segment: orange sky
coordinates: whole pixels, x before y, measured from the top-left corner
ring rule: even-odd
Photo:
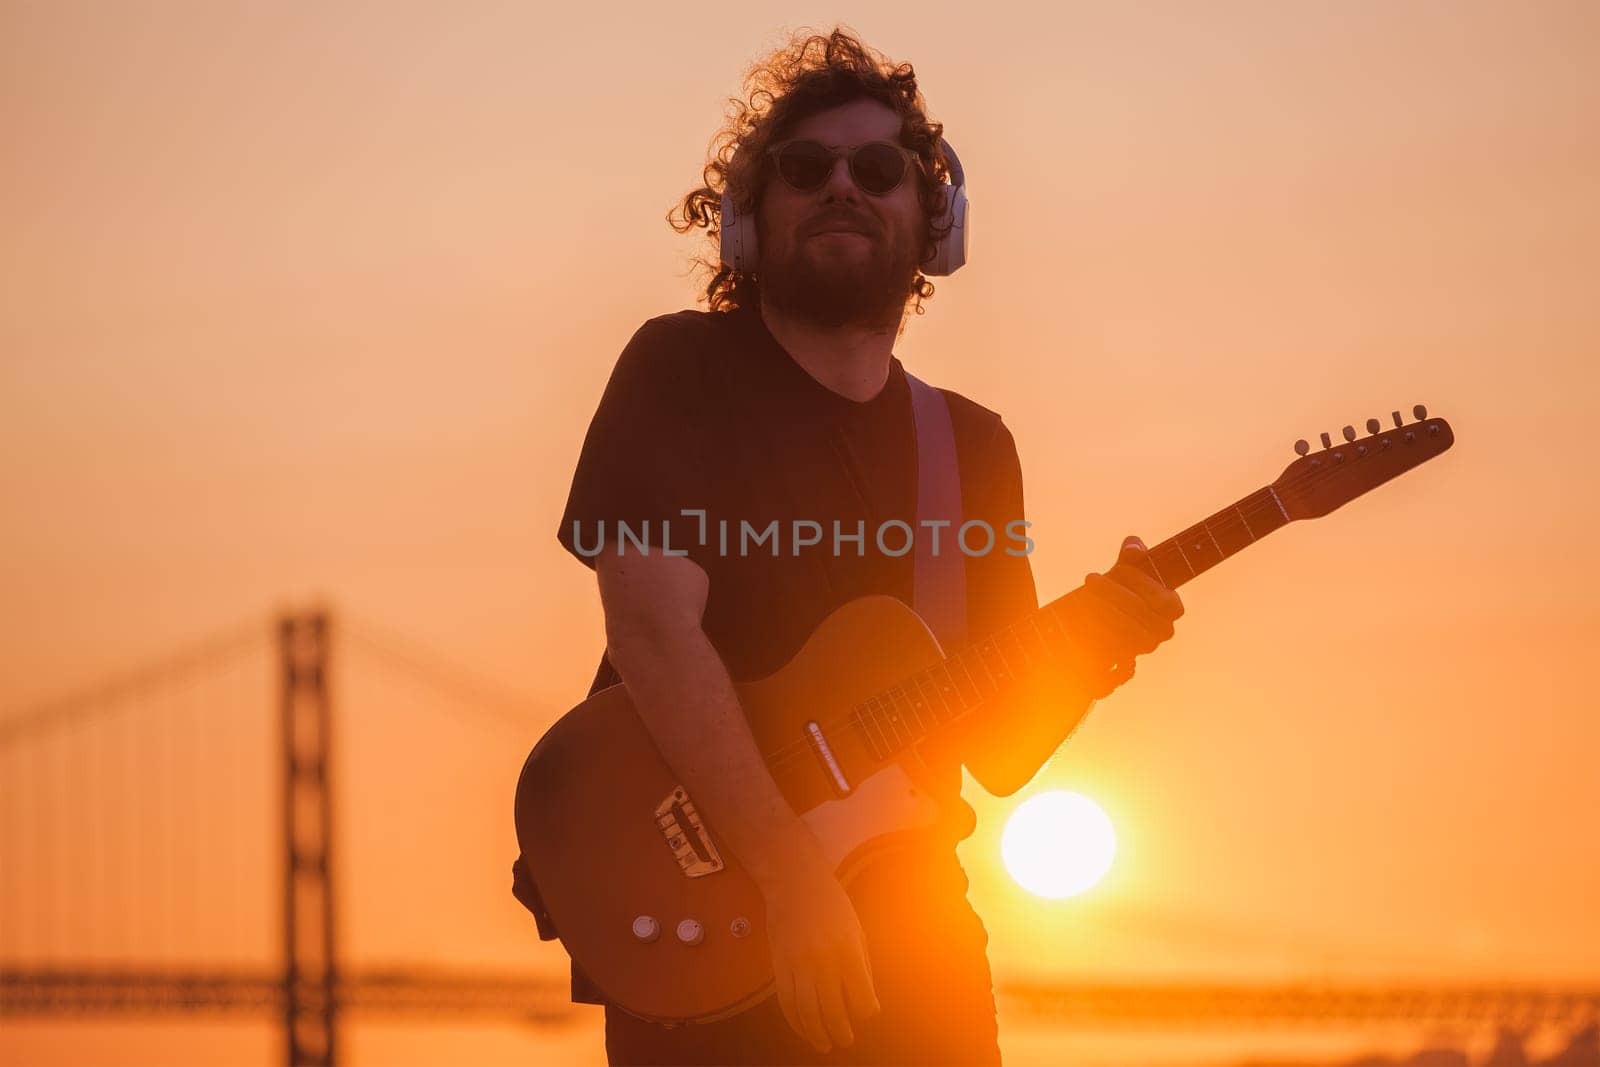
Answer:
[[[963,847],[997,971],[1592,977],[1600,951],[1600,731],[1586,658],[1599,635],[1592,436],[1600,235],[1600,9],[1588,3],[1258,4],[952,6],[912,23],[887,4],[855,4],[847,16],[872,44],[916,63],[928,101],[967,165],[975,221],[970,265],[939,289],[896,350],[916,373],[1004,413],[1023,457],[1040,595],[1053,598],[1109,562],[1123,533],[1162,538],[1277,475],[1295,440],[1422,401],[1457,429],[1451,454],[1320,522],[1297,525],[1186,588],[1180,635],[1094,715],[1039,781],[1095,795],[1122,835],[1118,866],[1095,893],[1064,906],[1027,899],[994,866],[1003,804],[968,784],[984,825]],[[448,953],[506,964],[526,959],[528,925],[505,893],[511,776],[543,725],[583,695],[602,639],[592,578],[553,538],[584,429],[619,348],[642,319],[693,304],[690,245],[661,219],[698,175],[706,142],[745,65],[790,26],[832,24],[828,7],[619,14],[598,5],[156,5],[9,3],[0,8],[0,496],[0,711],[18,709],[315,593],[527,694],[530,727],[456,752],[442,786],[471,874],[436,870],[426,902],[453,916],[424,942],[350,927],[369,955]],[[349,743],[375,776],[438,758],[435,745],[353,711]],[[377,806],[348,808],[346,837],[377,881],[414,863]]]

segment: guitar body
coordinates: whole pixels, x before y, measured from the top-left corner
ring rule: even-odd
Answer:
[[[645,1019],[659,1022],[706,1021],[737,1013],[772,993],[773,979],[762,895],[658,751],[622,684],[596,693],[552,725],[525,763],[517,788],[515,818],[519,843],[564,947],[608,1000]],[[925,768],[914,754],[884,762],[875,758],[861,729],[844,723],[853,707],[942,658],[938,643],[921,619],[896,597],[868,596],[845,605],[826,618],[787,665],[763,679],[735,684],[759,751],[783,753],[768,765],[785,798],[811,829],[845,882],[875,850],[929,837],[940,810],[922,786]],[[685,919],[699,923],[698,943],[692,929],[678,930]]]

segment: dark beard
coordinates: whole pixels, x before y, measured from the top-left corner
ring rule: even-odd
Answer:
[[[780,311],[823,327],[860,326],[898,326],[913,292],[918,265],[914,251],[892,241],[874,240],[870,257],[866,261],[825,267],[803,255],[799,249],[782,261],[770,261],[763,256],[759,278],[762,297]]]

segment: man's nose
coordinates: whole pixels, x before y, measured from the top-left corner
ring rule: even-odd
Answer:
[[[825,199],[845,199],[853,201],[859,199],[860,191],[850,173],[847,157],[840,155],[835,158],[827,180],[822,188]]]

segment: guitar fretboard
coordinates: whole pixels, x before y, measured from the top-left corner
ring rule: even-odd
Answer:
[[[1011,689],[1018,680],[1063,652],[1073,636],[1064,629],[1060,609],[1064,598],[1059,598],[853,708],[854,724],[876,759],[883,760],[934,734],[938,729],[982,708]],[[1289,522],[1289,516],[1272,486],[1264,487],[1152,548],[1141,566],[1151,577],[1172,590]]]

